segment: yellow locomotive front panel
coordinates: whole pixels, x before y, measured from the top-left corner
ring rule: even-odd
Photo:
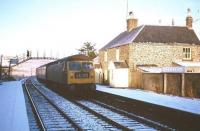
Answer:
[[[93,65],[93,63],[89,61],[71,61],[66,63],[69,63],[67,64],[68,68],[67,67],[68,71],[68,75],[67,73],[68,77],[67,76],[68,80],[68,84],[73,85],[71,84],[75,85],[88,84],[88,85],[90,84],[94,84],[95,82],[95,73]]]

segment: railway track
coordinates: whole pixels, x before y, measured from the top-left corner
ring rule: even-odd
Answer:
[[[52,114],[57,114],[53,121],[49,125],[45,126],[45,123],[48,123],[49,121],[45,122],[41,122],[44,124],[44,127],[54,127],[55,124],[54,121],[58,120],[61,125],[57,124],[59,125],[58,129],[59,131],[62,127],[64,130],[68,130],[68,128],[72,130],[146,130],[172,130],[169,128],[164,126],[159,124],[160,123],[153,122],[144,118],[139,117],[129,113],[115,108],[111,106],[105,104],[98,101],[90,100],[84,100],[66,99],[62,97],[48,89],[44,87],[41,84],[34,82],[36,84],[33,84],[29,79],[28,86],[29,84],[30,95],[34,95],[34,93],[30,93],[33,92],[39,92],[34,101],[37,101],[37,99],[42,99],[44,98],[40,98],[39,93],[42,97],[46,97],[46,101],[41,102],[45,104],[42,104],[50,108],[48,103],[47,102],[53,103],[52,104],[53,109],[47,111],[48,112],[54,111],[58,108],[60,110],[59,113],[54,113]],[[48,115],[49,114],[46,114],[41,116],[42,121],[49,120]],[[39,109],[38,110],[39,114],[43,114],[47,110],[41,109],[43,113],[40,113]],[[64,120],[64,116],[68,118]],[[66,127],[62,125],[69,125]],[[40,104],[36,104],[36,106],[40,105]],[[61,114],[63,115],[58,115]],[[52,128],[55,129],[57,128]]]
[[[82,107],[86,110],[90,111],[99,116],[107,120],[107,119],[119,126],[122,125],[126,128],[123,129],[136,130],[157,130],[174,130],[162,124],[150,120],[127,112],[105,104],[95,100],[79,100],[74,102],[76,103],[76,104]]]
[[[31,82],[32,81],[27,81],[25,84],[25,88],[28,95],[29,100],[31,101],[31,105],[34,111],[35,117],[36,115],[38,125],[40,128],[40,129],[44,131],[49,130],[80,130],[81,128],[77,125],[67,116],[54,104],[42,94],[37,90]]]

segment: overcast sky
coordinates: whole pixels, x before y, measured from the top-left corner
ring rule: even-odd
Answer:
[[[77,53],[77,49],[81,47],[84,42],[91,42],[96,44],[96,48],[99,49],[105,45],[117,35],[126,29],[127,0],[0,0],[0,54],[7,55],[20,55],[26,52],[27,49],[32,50],[34,56],[38,50],[41,56],[45,50],[47,55],[57,56],[62,57]],[[199,11],[200,7],[200,0],[129,0],[128,10],[134,12],[134,16],[139,19],[139,25],[147,24],[154,25],[170,25],[173,18],[176,26],[184,26],[188,8],[192,9],[192,15],[194,20],[199,19],[200,15]],[[200,20],[194,23],[194,29],[200,37]]]

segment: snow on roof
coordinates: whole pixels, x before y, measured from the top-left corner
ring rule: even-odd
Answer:
[[[146,72],[157,73],[161,73],[162,71],[163,70],[159,67],[139,67],[137,68]]]
[[[121,33],[107,44],[100,50],[105,50],[111,48],[120,46],[128,44],[133,42],[136,43],[159,43],[182,43],[195,44],[199,45],[200,43],[200,42],[193,29],[189,29],[185,26],[167,26],[149,25],[142,25],[135,28],[130,31],[125,31]]]
[[[192,62],[194,61],[176,61],[175,63],[181,66],[187,67],[191,66],[194,67],[200,67],[200,61]]]
[[[181,73],[185,72],[185,68],[183,67],[138,67],[139,69],[145,71],[145,72],[154,73]]]
[[[132,99],[133,99],[150,103],[167,107],[192,113],[200,115],[200,99],[198,99],[175,96],[160,94],[158,94],[153,92],[141,90],[125,89],[123,89],[109,88],[105,86],[97,85],[97,90],[104,92],[105,92],[121,96],[126,97]]]

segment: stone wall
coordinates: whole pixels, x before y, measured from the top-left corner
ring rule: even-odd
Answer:
[[[179,60],[183,60],[183,47],[187,47],[191,48],[192,52],[192,59],[190,60],[197,61],[200,59],[200,46],[188,44],[179,44],[173,43],[169,44],[159,43],[134,43],[130,45],[131,50],[130,48],[129,50],[130,51],[130,58],[129,63],[133,63],[134,64],[130,64],[132,68],[136,68],[137,65],[156,65],[160,67],[167,66],[172,66],[172,62]]]
[[[136,66],[139,65],[157,65],[158,67],[173,66],[174,66],[173,62],[178,61],[182,61],[183,59],[183,47],[187,47],[191,48],[192,52],[192,57],[191,61],[199,61],[200,59],[200,45],[183,44],[175,43],[131,43],[133,44],[129,44],[122,46],[118,47],[100,51],[99,54],[99,59],[102,66],[103,74],[103,82],[107,84],[109,84],[109,71],[108,67],[110,62],[113,61],[117,61],[116,58],[116,50],[119,49],[119,61],[126,61],[129,66],[129,70],[136,71]],[[156,83],[161,86],[160,87],[156,86],[148,86],[148,78],[144,83],[142,83],[137,81],[141,81],[141,76],[138,76],[134,75],[134,77],[130,71],[129,74],[129,87],[134,87],[133,85],[137,85],[135,87],[140,88],[144,88],[143,84],[147,84],[147,90],[150,90],[158,92],[162,92],[164,91],[162,83]],[[173,83],[168,82],[167,89],[165,93],[177,95],[181,95],[180,83],[181,85],[180,80],[181,80],[180,75],[176,75],[172,74],[167,76],[167,79]],[[187,93],[186,96],[195,96],[195,94],[193,93]],[[161,79],[156,76],[152,80],[152,84],[153,82],[158,80],[155,79]],[[106,51],[107,53],[107,61],[104,60],[104,57]],[[199,79],[193,78],[197,81],[200,81]],[[191,85],[193,84],[189,83],[185,84]],[[149,75],[148,75],[144,77],[149,77]],[[177,81],[174,81],[175,77]],[[191,88],[187,88],[188,91]],[[188,77],[185,78],[189,79]],[[192,87],[193,88],[194,84]],[[187,86],[190,87],[192,86]]]
[[[108,66],[111,61],[117,61],[116,58],[116,50],[119,49],[119,61],[126,61],[127,63],[128,65],[129,63],[128,64],[129,60],[129,45],[123,45],[125,46],[121,46],[116,48],[112,48],[105,50],[99,51],[99,59],[102,66],[102,68],[104,76],[104,81],[105,83],[109,83],[109,75]],[[107,60],[108,61],[104,60],[105,56],[105,52],[107,52]]]
[[[102,71],[103,75],[102,73],[103,81],[103,83],[108,84],[108,65],[107,61],[104,60],[105,54],[106,51],[99,51],[99,60],[102,67]]]

